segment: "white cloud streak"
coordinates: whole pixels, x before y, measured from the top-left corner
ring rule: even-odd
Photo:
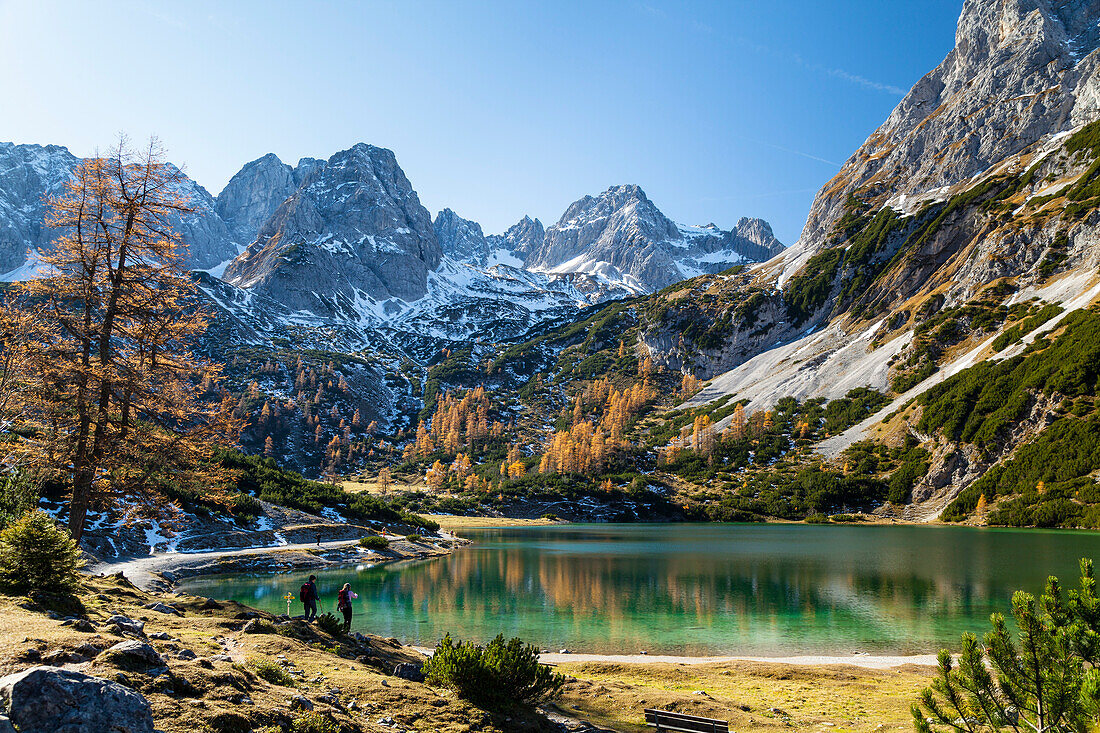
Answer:
[[[737,44],[763,55],[784,60],[808,71],[828,76],[876,91],[882,92],[897,96],[902,96],[906,95],[906,90],[895,85],[879,82],[837,67],[831,67],[804,59],[800,54],[776,50],[744,38],[737,38]]]

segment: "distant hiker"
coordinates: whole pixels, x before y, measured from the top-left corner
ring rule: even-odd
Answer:
[[[319,546],[321,545],[322,537],[322,533],[318,530],[317,537],[317,545]]]
[[[346,634],[350,630],[353,611],[351,601],[359,597],[351,589],[349,583],[345,583],[343,587],[338,593],[338,609],[342,612],[344,619],[343,630]]]
[[[314,575],[310,575],[306,583],[303,584],[300,589],[300,599],[304,606],[304,617],[307,622],[314,620],[317,615],[317,608],[318,594],[315,582],[316,578]]]

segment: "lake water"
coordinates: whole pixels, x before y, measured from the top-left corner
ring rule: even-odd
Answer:
[[[1100,558],[1100,534],[1068,531],[1004,530],[919,526],[709,525],[567,525],[465,531],[475,543],[447,557],[388,565],[347,567],[318,572],[322,611],[335,611],[335,591],[348,581],[357,592],[354,628],[430,647],[444,634],[484,641],[499,633],[521,637],[546,649],[599,653],[741,654],[770,656],[840,653],[930,653],[946,645],[954,648],[962,631],[985,632],[991,611],[1007,612],[1015,589],[1041,593],[1047,575],[1059,575],[1065,587],[1077,587],[1079,557]],[[284,594],[296,592],[308,573],[206,577],[185,582],[182,589],[195,594],[239,601],[274,612],[285,612]]]

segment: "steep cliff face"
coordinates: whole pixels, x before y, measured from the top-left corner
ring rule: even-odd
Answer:
[[[45,226],[46,207],[45,197],[61,194],[79,162],[66,148],[59,146],[16,145],[11,143],[0,143],[0,272],[8,272],[23,265],[30,252],[48,250],[57,233]]]
[[[58,233],[45,225],[48,197],[62,194],[80,160],[62,146],[17,145],[10,143],[0,143],[0,272],[8,273],[28,263],[28,271],[32,271],[37,252],[49,252]],[[235,253],[227,228],[215,211],[215,200],[204,188],[185,176],[180,195],[187,199],[194,212],[173,217],[173,228],[181,234],[190,251],[188,263],[191,267],[207,268],[227,259]]]
[[[447,207],[439,213],[433,223],[433,228],[440,245],[443,255],[458,261],[485,267],[489,258],[489,246],[481,227],[478,223],[460,217]]]
[[[1097,73],[1100,3],[1095,0],[966,0],[958,24],[955,47],[940,65],[914,86],[879,129],[860,147],[816,197],[801,238],[802,247],[815,251],[825,244],[851,193],[875,205],[959,183],[1053,134],[1092,121],[1100,114],[1100,77]]]
[[[638,292],[648,292],[698,274],[718,272],[738,264],[766,259],[783,249],[765,221],[742,219],[735,230],[726,232],[713,225],[690,227],[676,224],[661,212],[637,185],[613,186],[598,196],[586,196],[570,205],[557,223],[547,229],[540,241],[530,233],[514,251],[529,269],[559,273],[579,273],[610,283],[620,283]]]
[[[260,228],[275,212],[279,205],[295,192],[306,175],[324,161],[304,157],[295,169],[283,162],[275,155],[270,153],[246,164],[228,183],[217,198],[216,211],[229,228],[235,241],[243,246],[251,242],[256,236]]]
[[[545,238],[545,228],[541,222],[528,216],[524,216],[518,223],[510,227],[501,235],[489,235],[487,239],[491,247],[495,250],[502,250],[512,254],[522,262],[533,252],[541,248]]]
[[[317,314],[332,314],[365,298],[378,302],[394,298],[410,302],[426,294],[428,272],[437,268],[442,254],[427,210],[423,207],[391,151],[362,143],[332,156],[324,165],[313,168],[304,178],[298,189],[281,204],[261,228],[254,242],[226,269],[225,279],[232,284],[258,292],[295,310],[305,310]]]

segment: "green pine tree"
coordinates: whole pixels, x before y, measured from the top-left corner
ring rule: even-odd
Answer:
[[[39,509],[29,512],[0,532],[0,587],[12,592],[23,593],[42,591],[53,593],[72,593],[77,589],[78,571],[83,565],[80,551],[67,532],[57,526],[53,519]]]
[[[0,531],[17,520],[36,507],[39,498],[37,488],[31,480],[24,474],[20,472],[2,474],[0,478]]]
[[[1043,733],[1084,733],[1100,722],[1100,671],[1093,667],[1100,653],[1100,607],[1092,564],[1090,560],[1081,560],[1081,588],[1063,597],[1057,578],[1049,578],[1045,593],[1037,600],[1031,595],[1020,591],[1013,595],[1012,611],[1019,633],[1015,639],[1002,614],[991,615],[992,630],[985,635],[983,644],[971,633],[964,634],[957,664],[946,648],[938,654],[939,674],[930,687],[921,693],[919,703],[912,706],[915,729],[921,733],[999,731]]]

